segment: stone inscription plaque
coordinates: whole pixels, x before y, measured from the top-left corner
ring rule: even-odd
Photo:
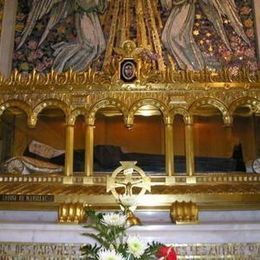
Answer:
[[[0,194],[0,202],[54,202],[54,196],[52,195],[25,195],[7,194]]]

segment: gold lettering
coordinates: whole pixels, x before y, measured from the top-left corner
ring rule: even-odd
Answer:
[[[54,200],[54,196],[52,195],[20,195],[6,194],[2,194],[4,195],[0,195],[0,201],[5,201],[14,202],[18,201],[19,202],[50,202]]]
[[[18,198],[19,201],[24,201],[24,195],[19,195]]]

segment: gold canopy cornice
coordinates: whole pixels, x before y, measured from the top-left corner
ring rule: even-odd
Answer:
[[[46,74],[37,73],[34,69],[33,73],[25,74],[20,73],[16,70],[13,71],[10,77],[6,79],[4,76],[0,75],[0,91],[7,90],[14,92],[19,86],[23,89],[36,91],[48,88],[55,90],[58,86],[58,90],[69,91],[80,89],[95,91],[96,90],[116,90],[121,89],[125,90],[124,85],[131,85],[131,89],[140,88],[148,91],[151,86],[156,87],[161,90],[174,90],[177,86],[176,84],[184,86],[183,84],[188,88],[200,87],[208,90],[209,88],[222,87],[228,89],[235,86],[239,87],[250,88],[260,86],[260,70],[253,72],[245,68],[241,69],[238,74],[234,75],[227,68],[217,71],[203,70],[199,71],[181,70],[174,70],[170,68],[167,68],[163,71],[155,71],[149,68],[149,64],[144,63],[140,65],[140,74],[138,80],[133,84],[126,84],[119,79],[118,71],[114,64],[110,69],[105,71],[95,71],[90,68],[90,69],[84,72],[75,72],[71,70],[63,73],[58,73],[52,70],[50,73]]]
[[[21,74],[17,71],[13,71],[12,75],[7,79],[0,75],[0,114],[9,107],[18,107],[28,115],[28,125],[33,127],[37,122],[37,116],[42,109],[49,107],[59,108],[65,113],[67,125],[74,125],[77,115],[84,115],[88,124],[93,125],[95,120],[95,114],[100,108],[115,107],[122,112],[126,125],[132,125],[135,112],[141,107],[148,105],[155,107],[162,113],[165,122],[171,122],[174,115],[181,114],[185,119],[191,116],[197,108],[207,105],[217,108],[223,116],[224,123],[229,126],[232,122],[232,115],[237,107],[243,105],[250,106],[252,111],[259,113],[260,109],[260,71],[252,72],[242,67],[238,75],[232,75],[227,68],[216,72],[207,70],[197,71],[176,71],[169,68],[162,72],[150,70],[146,63],[142,64],[139,76],[134,83],[126,83],[120,80],[118,68],[116,62],[110,66],[110,70],[96,72],[91,69],[84,72],[76,72],[70,71],[63,73],[52,71],[48,74],[40,74],[35,71],[28,75]]]

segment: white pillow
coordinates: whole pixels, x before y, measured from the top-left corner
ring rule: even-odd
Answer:
[[[65,153],[65,151],[63,150],[59,150],[52,147],[48,145],[41,143],[37,141],[33,140],[30,144],[29,146],[29,150],[30,152],[45,158],[49,159],[60,155]]]

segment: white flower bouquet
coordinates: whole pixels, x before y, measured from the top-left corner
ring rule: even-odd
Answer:
[[[92,210],[87,210],[88,220],[89,224],[84,227],[92,228],[97,232],[93,233],[84,233],[83,235],[89,236],[93,238],[98,242],[94,245],[88,244],[81,246],[82,259],[93,260],[147,260],[158,259],[173,260],[177,259],[174,249],[157,242],[153,242],[150,244],[145,243],[142,239],[137,236],[133,236],[127,235],[126,231],[129,227],[127,224],[127,217],[121,213],[97,213]]]

